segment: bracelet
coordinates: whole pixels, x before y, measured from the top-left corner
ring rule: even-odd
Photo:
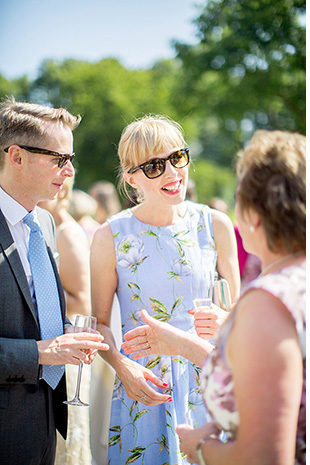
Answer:
[[[206,443],[206,439],[200,439],[200,440],[196,449],[196,453],[198,457],[199,463],[201,465],[207,465],[203,457],[201,449],[204,444]]]

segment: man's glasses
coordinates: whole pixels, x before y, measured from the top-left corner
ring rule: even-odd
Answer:
[[[69,159],[71,163],[75,157],[75,153],[69,154],[62,154],[57,152],[44,149],[16,144],[17,145],[21,148],[26,150],[32,153],[42,154],[51,156],[59,158],[58,159],[58,167],[61,168],[66,164]],[[8,152],[9,147],[8,147],[3,150],[6,152]]]
[[[169,161],[172,166],[179,169],[183,168],[189,164],[189,148],[183,148],[171,154],[165,158],[155,158],[144,163],[134,167],[129,170],[128,173],[132,174],[140,169],[144,172],[145,176],[151,179],[156,178],[160,176],[164,173],[167,161]]]

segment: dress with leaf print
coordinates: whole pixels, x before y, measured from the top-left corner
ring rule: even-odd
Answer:
[[[187,210],[185,216],[176,224],[164,227],[159,227],[143,223],[136,218],[129,209],[118,214],[108,220],[114,237],[118,282],[117,292],[120,304],[123,334],[144,323],[141,317],[141,310],[145,309],[156,319],[167,322],[185,331],[194,331],[194,318],[186,312],[194,307],[191,290],[201,278],[200,269],[214,271],[217,257],[214,240],[209,207],[186,201]],[[187,422],[194,426],[202,425],[210,418],[204,407],[200,387],[200,369],[189,361],[179,356],[164,356],[155,355],[135,361],[152,370],[169,388],[164,392],[171,394],[172,402],[150,407],[128,398],[120,379],[116,376],[112,402],[109,438],[108,464],[117,465],[133,463],[142,465],[187,464],[187,461],[180,451],[178,437],[175,431],[177,424]],[[164,391],[151,384],[159,393]]]

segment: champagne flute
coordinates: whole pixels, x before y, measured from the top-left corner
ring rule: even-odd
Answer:
[[[195,308],[206,307],[210,308],[212,302],[213,294],[213,272],[204,270],[200,270],[192,275],[192,295],[193,301]]]
[[[95,332],[97,323],[97,318],[92,316],[77,315],[75,320],[74,331],[75,333],[80,332]],[[82,360],[79,366],[77,382],[76,391],[73,399],[69,401],[64,401],[65,404],[77,406],[89,406],[89,404],[85,403],[80,400],[80,387],[81,383],[82,371],[84,364]]]
[[[211,271],[207,271],[206,268],[200,267],[193,269],[191,275],[191,296],[195,309],[195,313],[200,311],[201,307],[210,308],[212,302],[213,284],[213,274]],[[193,317],[191,320],[189,332],[192,334],[196,334],[196,330]]]

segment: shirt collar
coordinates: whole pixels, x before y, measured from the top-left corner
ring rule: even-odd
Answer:
[[[8,194],[0,187],[0,207],[5,217],[10,224],[14,226],[23,219],[28,212],[23,206]],[[36,218],[36,206],[33,212]]]

